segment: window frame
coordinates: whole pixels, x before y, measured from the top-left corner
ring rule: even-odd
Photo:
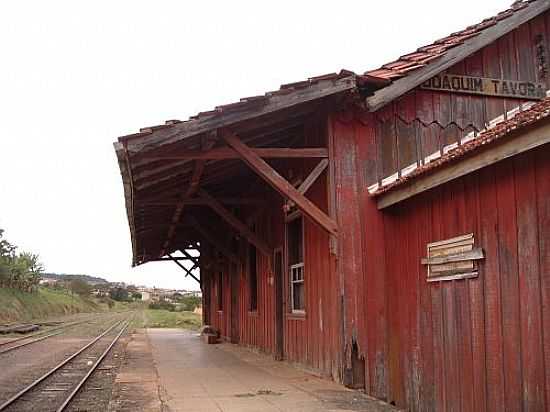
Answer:
[[[286,274],[288,277],[287,286],[288,284],[288,299],[289,305],[288,312],[290,315],[305,316],[307,308],[306,300],[305,263],[305,228],[303,215],[299,212],[286,216],[285,223],[286,266]],[[289,226],[293,223],[300,218],[301,231],[300,235],[301,261],[301,262],[290,264],[290,243],[289,234],[290,236]],[[303,308],[295,308],[294,295],[294,289],[297,284],[302,285],[304,293],[303,304]],[[297,269],[301,269],[301,279],[295,280],[293,271]]]
[[[259,295],[258,288],[259,290],[258,277],[258,251],[256,247],[250,242],[247,249],[247,268],[248,300],[248,312],[251,314],[258,314],[258,301]],[[251,260],[251,251],[254,251],[255,259],[254,265],[255,283],[255,289],[253,288],[252,281],[252,275],[251,271],[252,267]],[[253,229],[255,229],[254,224]]]

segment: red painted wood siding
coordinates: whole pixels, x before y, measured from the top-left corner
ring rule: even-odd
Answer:
[[[549,288],[550,234],[548,227],[550,204],[550,147],[544,146],[538,150],[498,164],[402,203],[381,214],[371,199],[365,199],[366,279],[367,291],[362,300],[367,320],[367,337],[362,343],[367,358],[369,381],[368,392],[414,410],[490,410],[548,410],[550,344],[544,334],[548,330],[550,299]],[[486,256],[477,279],[426,283],[426,270],[419,261],[426,255],[426,243],[473,232],[478,245],[485,250]]]
[[[464,94],[426,91],[419,88],[406,94],[377,112],[373,118],[375,133],[377,159],[373,159],[366,172],[368,185],[378,182],[387,177],[448,145],[456,142],[473,130],[479,131],[485,128],[485,124],[519,105],[524,101],[517,99],[505,99],[497,97],[471,96]],[[539,65],[534,40],[541,37],[547,65],[550,69],[550,14],[548,12],[523,25],[449,69],[448,73],[545,83],[550,89],[550,72],[545,76],[537,69]]]
[[[284,358],[289,361],[299,363],[328,376],[338,376],[341,365],[336,360],[341,358],[340,340],[339,279],[336,275],[336,261],[329,248],[329,237],[326,232],[308,219],[304,217],[304,247],[306,316],[296,316],[289,313],[289,286],[288,270],[285,270],[284,289]],[[236,310],[239,318],[238,323],[239,343],[275,355],[276,332],[275,327],[275,283],[273,277],[272,259],[257,251],[258,299],[258,311],[249,312],[250,299],[247,267],[247,243],[242,239],[238,253],[241,263],[235,275],[238,279],[238,307],[231,307],[231,288],[226,266],[224,266],[224,311],[219,313],[215,307],[217,301],[215,294],[217,277],[214,271],[204,271],[211,281],[210,292],[210,306],[211,324],[220,331],[223,336],[229,338],[231,330],[231,311]],[[256,215],[256,231],[272,248],[285,247],[285,226],[282,198],[269,190],[254,195],[266,197],[269,208],[258,214],[256,209],[244,210],[241,219],[245,222],[249,216]],[[315,117],[304,127],[304,146],[322,146],[326,144],[327,117]],[[326,212],[328,208],[327,177],[325,171],[307,192],[307,197]],[[301,174],[305,177],[317,164],[318,160],[310,159],[305,161],[291,160],[284,166],[281,161],[276,168],[285,175],[292,169],[294,177]]]

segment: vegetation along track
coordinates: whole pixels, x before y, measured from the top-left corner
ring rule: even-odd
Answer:
[[[78,350],[18,392],[0,405],[0,411],[22,411],[31,410],[64,411],[110,351],[127,328],[131,321],[130,317],[125,320],[117,321]]]

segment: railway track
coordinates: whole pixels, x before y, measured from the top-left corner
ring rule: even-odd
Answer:
[[[114,346],[127,328],[132,319],[128,318],[124,320],[119,320],[115,322],[100,334],[96,336],[85,345],[69,356],[38,378],[33,381],[7,400],[0,404],[0,411],[46,410],[59,412],[64,411]]]
[[[9,352],[13,351],[32,344],[49,338],[55,336],[62,334],[66,330],[84,323],[89,322],[90,318],[82,321],[73,322],[57,327],[52,328],[48,330],[38,332],[30,335],[17,338],[4,342],[0,342],[0,355]]]

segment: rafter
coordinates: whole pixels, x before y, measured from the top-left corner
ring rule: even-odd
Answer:
[[[245,224],[242,222],[213,197],[203,190],[199,190],[199,196],[207,201],[209,206],[213,210],[224,220],[235,229],[259,250],[267,256],[271,256],[272,252],[271,248],[255,233]]]
[[[328,159],[322,159],[299,186],[297,190],[300,194],[305,194],[317,179],[324,171],[328,166],[329,162]],[[293,201],[288,201],[287,204],[289,207],[293,207],[295,205]]]
[[[229,259],[229,260],[238,265],[240,262],[239,258],[226,247],[219,239],[219,237],[212,233],[205,227],[198,222],[194,217],[188,217],[187,219],[192,227],[203,237],[206,242],[207,242]]]
[[[218,147],[207,151],[193,150],[186,150],[172,151],[171,153],[157,154],[151,154],[149,159],[150,161],[161,160],[212,160],[239,159],[240,155],[233,149],[229,147]],[[265,158],[324,158],[328,157],[328,150],[325,148],[253,148],[252,151],[260,157]]]
[[[197,266],[196,264],[189,270],[184,266],[175,258],[170,254],[168,254],[169,258],[181,268],[186,272],[186,276],[189,276],[193,278],[198,283],[202,286],[201,281],[200,279],[193,275],[191,271]]]
[[[337,223],[329,217],[312,202],[308,199],[266,162],[262,159],[240,140],[235,134],[229,133],[224,133],[223,138],[228,144],[240,154],[242,160],[254,171],[269,184],[282,195],[295,203],[302,212],[330,233],[336,236],[337,232]]]
[[[185,204],[185,199],[192,197],[198,189],[205,166],[205,160],[196,160],[193,174],[188,188],[184,195],[177,205],[173,216],[171,220],[171,224],[168,230],[167,237],[159,254],[159,257],[165,256],[176,230],[176,227],[182,215]],[[206,152],[211,149],[215,143],[214,139],[209,141],[203,142],[203,148]]]

